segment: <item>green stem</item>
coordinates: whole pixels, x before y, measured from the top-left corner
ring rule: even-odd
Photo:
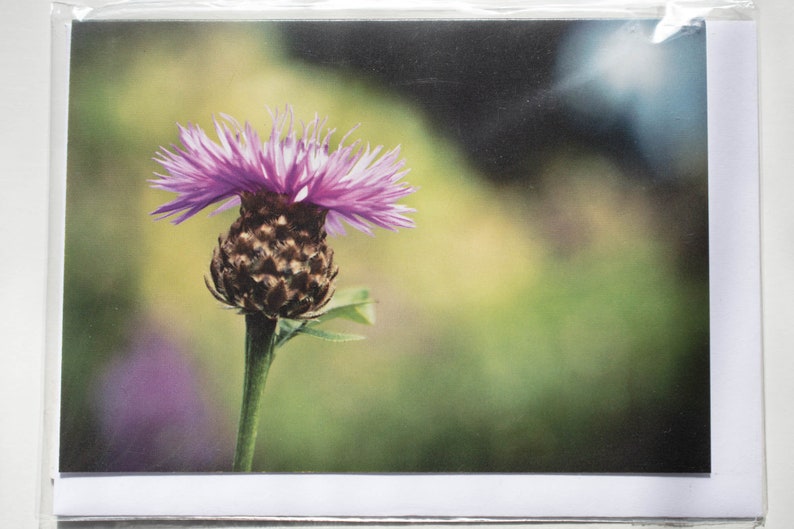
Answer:
[[[251,471],[258,426],[259,414],[267,374],[274,355],[274,338],[278,320],[268,318],[261,313],[246,314],[246,350],[244,384],[241,411],[233,468],[234,472],[247,472]]]

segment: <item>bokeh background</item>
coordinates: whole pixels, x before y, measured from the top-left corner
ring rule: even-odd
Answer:
[[[377,323],[370,328],[334,322],[334,329],[367,334],[366,341],[332,344],[301,336],[280,350],[268,378],[254,468],[267,471],[378,472],[709,472],[708,270],[705,33],[696,27],[653,44],[653,21],[298,21],[260,23],[76,22],[73,26],[68,155],[60,467],[63,472],[225,471],[230,468],[242,386],[244,321],[234,312],[222,309],[203,286],[213,245],[237,214],[200,215],[176,227],[148,214],[171,196],[149,188],[155,151],[176,141],[176,123],[195,122],[210,130],[212,115],[227,113],[269,132],[269,110],[294,105],[297,117],[308,121],[317,112],[342,134],[360,122],[354,137],[390,147],[400,144],[410,170],[407,180],[421,189],[404,201],[416,209],[416,229],[333,238],[341,287],[368,286],[377,300]]]

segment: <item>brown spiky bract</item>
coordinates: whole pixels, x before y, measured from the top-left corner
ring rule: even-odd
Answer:
[[[333,250],[326,244],[325,211],[311,204],[290,203],[287,197],[269,192],[260,192],[255,194],[242,194],[240,217],[232,224],[226,235],[220,236],[210,266],[212,282],[207,280],[207,287],[218,300],[245,313],[262,313],[270,319],[279,318],[306,319],[318,316],[334,294],[334,281],[338,271],[333,261]]]

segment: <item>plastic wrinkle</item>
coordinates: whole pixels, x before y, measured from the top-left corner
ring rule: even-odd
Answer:
[[[173,19],[244,19],[281,18],[285,16],[336,18],[359,16],[363,14],[385,18],[428,17],[447,18],[576,18],[584,17],[603,18],[659,18],[661,21],[652,42],[662,42],[678,33],[681,29],[695,25],[704,19],[753,19],[754,4],[753,0],[672,0],[665,2],[657,0],[593,0],[558,2],[547,0],[480,0],[476,1],[390,0],[210,0],[193,2],[186,0],[121,0],[105,2],[98,0],[92,5],[68,1],[54,2],[54,12],[59,11],[59,6],[71,12],[70,20],[150,19],[167,17]]]

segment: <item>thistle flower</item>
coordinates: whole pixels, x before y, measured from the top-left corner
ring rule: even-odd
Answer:
[[[173,222],[178,224],[214,203],[223,202],[216,212],[240,205],[240,216],[226,235],[220,237],[210,265],[212,282],[206,285],[218,300],[245,313],[262,313],[269,318],[310,318],[316,316],[331,299],[338,270],[333,261],[333,250],[325,243],[326,233],[344,234],[343,222],[370,235],[372,225],[392,230],[413,226],[412,220],[404,215],[414,210],[395,202],[416,190],[400,181],[407,172],[396,148],[381,155],[382,147],[362,147],[360,140],[345,146],[346,134],[335,151],[329,151],[331,128],[322,136],[325,121],[316,116],[297,136],[291,107],[287,106],[285,114],[274,115],[270,138],[263,144],[250,124],[240,125],[227,115],[224,122],[213,121],[220,143],[213,142],[197,125],[179,126],[182,147],[172,146],[173,150],[161,149],[156,159],[169,173],[152,182],[153,187],[177,193],[178,197],[152,212],[160,218],[175,217]]]
[[[344,234],[343,222],[370,235],[374,226],[395,230],[415,225],[405,214],[414,210],[396,202],[416,190],[401,181],[406,172],[398,147],[382,154],[383,146],[364,147],[359,140],[345,146],[345,141],[354,129],[344,136],[335,152],[328,148],[333,131],[317,116],[296,133],[291,106],[282,114],[272,115],[273,124],[269,139],[263,143],[249,122],[242,126],[229,116],[213,121],[219,142],[212,141],[197,125],[179,126],[181,147],[161,148],[155,159],[167,172],[150,181],[153,187],[176,193],[177,197],[151,213],[159,219],[171,217],[176,225],[211,205],[221,202],[216,212],[240,205],[240,215],[225,234],[220,236],[211,261],[207,287],[217,300],[240,310],[246,317],[246,362],[242,404],[233,470],[251,470],[262,391],[275,348],[300,332],[329,340],[341,336],[312,328],[333,296],[338,269],[326,240],[327,233]],[[372,301],[367,297],[335,308],[335,315],[360,320],[363,314],[356,315],[357,307]]]

